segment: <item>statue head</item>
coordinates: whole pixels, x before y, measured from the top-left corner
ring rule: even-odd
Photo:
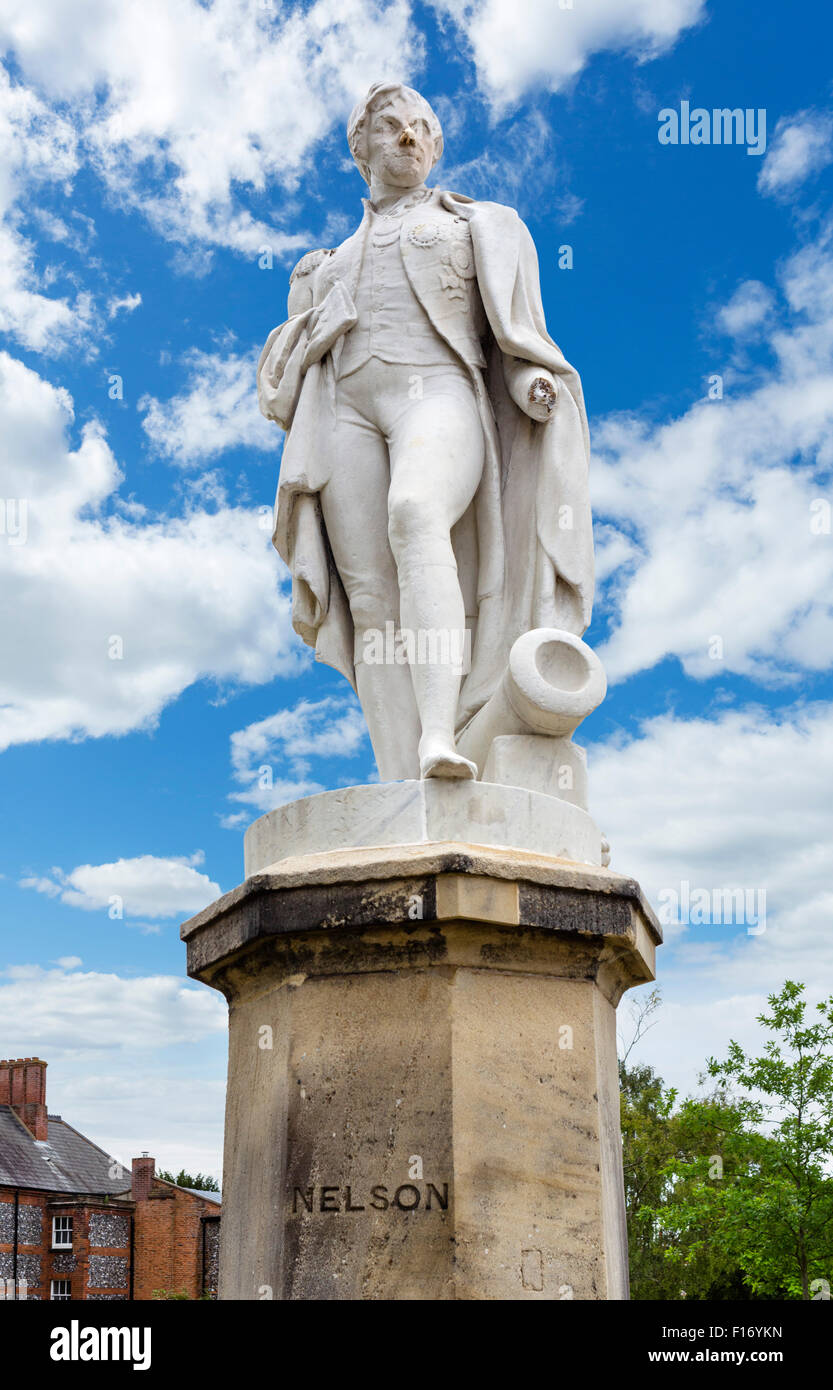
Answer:
[[[350,151],[365,181],[370,185],[373,178],[383,183],[405,189],[420,186],[440,158],[443,150],[443,137],[439,120],[430,105],[418,92],[401,84],[380,82],[373,84],[364,98],[354,107],[348,122],[347,135]]]

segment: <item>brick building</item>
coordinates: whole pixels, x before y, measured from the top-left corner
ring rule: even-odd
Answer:
[[[131,1173],[58,1116],[48,1114],[46,1102],[46,1063],[35,1057],[0,1062],[0,1294],[11,1298],[94,1300],[149,1300],[159,1290],[195,1298],[216,1293],[220,1214],[219,1195],[181,1188],[155,1177],[155,1159],[145,1154],[133,1160]]]

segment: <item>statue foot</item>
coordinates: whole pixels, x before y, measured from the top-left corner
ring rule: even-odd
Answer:
[[[420,742],[420,774],[423,779],[430,777],[442,777],[462,779],[475,779],[478,771],[476,765],[458,753],[444,741],[436,738],[429,739],[423,738]]]

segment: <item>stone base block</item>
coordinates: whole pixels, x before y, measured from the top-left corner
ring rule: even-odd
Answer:
[[[485,782],[526,787],[560,800],[566,801],[586,810],[588,802],[587,750],[568,739],[531,734],[497,736],[491,744],[483,775]]]
[[[230,1044],[223,1193],[220,1287],[221,1299],[338,1300],[625,1299],[628,1291],[614,1011],[624,989],[652,979],[657,924],[635,883],[603,869],[564,864],[543,855],[450,843],[321,853],[255,875],[184,926],[189,974],[223,991],[230,1004]]]
[[[278,863],[334,849],[411,846],[462,840],[469,844],[530,851],[581,863],[601,864],[601,833],[586,810],[566,799],[518,785],[494,785],[482,782],[435,778],[350,787],[303,798],[279,807],[256,820],[245,834],[245,872],[248,877]],[[500,774],[508,776],[508,763],[504,756]]]

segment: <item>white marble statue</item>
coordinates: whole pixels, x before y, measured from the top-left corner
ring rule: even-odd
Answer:
[[[564,739],[605,694],[602,667],[580,639],[591,617],[593,558],[587,479],[589,443],[580,379],[546,331],[533,239],[514,210],[424,184],[443,151],[442,131],[434,111],[418,93],[396,83],[376,83],[351,114],[347,143],[370,190],[359,229],[337,248],[307,253],[291,274],[287,320],[270,334],[257,367],[260,410],[286,430],[276,507],[274,543],[293,575],[293,625],[321,659],[341,671],[358,691],[382,781],[431,777],[475,778],[506,736],[534,738]]]

